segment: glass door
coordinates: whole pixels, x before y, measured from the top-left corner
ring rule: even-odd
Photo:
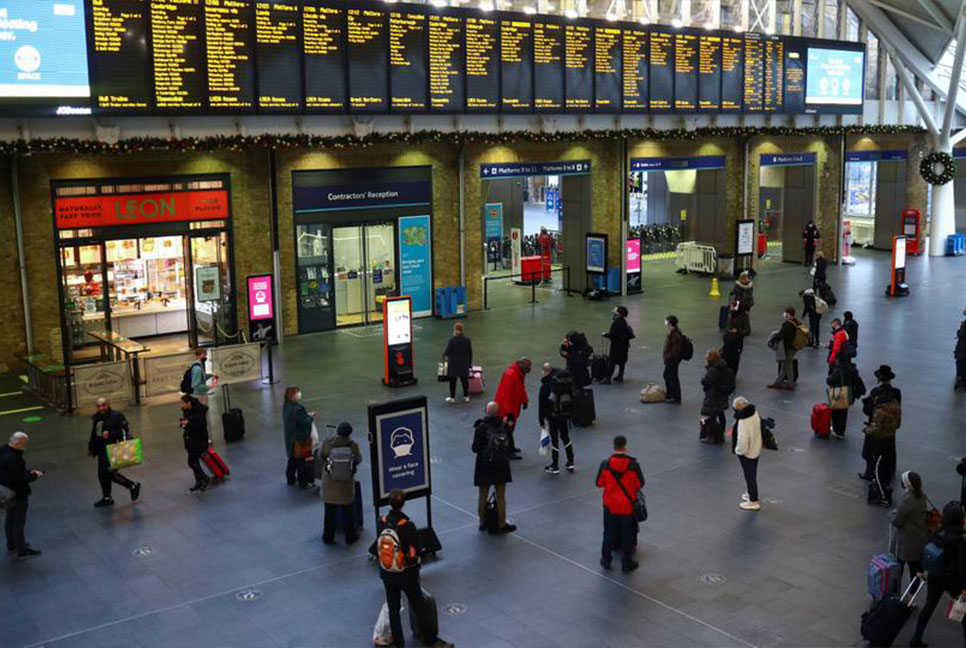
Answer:
[[[232,287],[229,266],[227,232],[222,233],[190,236],[190,262],[192,281],[188,285],[191,294],[185,297],[190,305],[188,318],[189,324],[189,342],[192,347],[237,341],[227,336],[235,334],[234,319],[232,311]]]
[[[296,274],[298,305],[299,332],[308,333],[332,329],[336,326],[335,294],[335,285],[333,281],[332,246],[332,235],[331,226],[324,224],[296,225],[296,253],[297,257]]]
[[[332,227],[332,253],[335,309],[335,326],[369,324],[382,321],[383,297],[397,294],[397,281],[394,222],[375,223],[377,224]]]
[[[394,238],[395,230],[393,222],[365,225],[366,258],[367,262],[366,286],[367,290],[368,322],[381,322],[383,318],[383,298],[397,294],[397,281]]]
[[[68,361],[73,362],[78,360],[76,352],[90,346],[99,347],[99,343],[87,333],[108,331],[110,327],[110,310],[108,304],[108,283],[114,279],[113,272],[108,271],[104,256],[104,246],[100,244],[85,245],[62,247],[60,251],[62,272],[65,316],[68,334],[67,346],[69,353]]]

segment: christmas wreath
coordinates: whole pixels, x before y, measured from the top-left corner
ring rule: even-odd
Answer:
[[[950,154],[943,152],[933,152],[924,157],[920,165],[920,174],[927,182],[933,185],[944,185],[953,180],[956,172],[956,167],[955,162]],[[941,171],[937,173],[936,168],[937,166],[941,167]]]

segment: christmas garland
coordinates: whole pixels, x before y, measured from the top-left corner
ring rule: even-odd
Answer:
[[[943,152],[932,152],[923,158],[920,164],[920,173],[927,183],[934,185],[944,185],[953,180],[956,173],[956,165],[954,159],[950,154]],[[936,165],[941,165],[942,170],[939,174],[935,170]]]
[[[503,145],[518,143],[548,144],[569,142],[612,141],[621,139],[663,141],[692,141],[708,138],[725,138],[919,134],[925,131],[916,126],[872,125],[868,126],[831,126],[796,128],[786,127],[704,127],[693,129],[616,129],[555,132],[511,131],[499,133],[462,131],[375,132],[364,136],[348,135],[335,136],[266,134],[253,136],[217,136],[178,138],[136,137],[110,143],[94,140],[64,138],[0,141],[0,155],[58,153],[79,155],[157,152],[237,152],[249,149],[329,149],[340,150],[396,144],[440,144],[457,145],[470,144]]]

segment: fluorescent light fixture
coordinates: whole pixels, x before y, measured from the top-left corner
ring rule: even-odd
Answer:
[[[704,27],[706,30],[710,30],[714,29],[714,26],[712,22],[709,21],[704,23]]]
[[[614,13],[609,13],[605,16],[608,21],[616,21],[618,16]]]
[[[737,24],[735,25],[734,26],[734,31],[740,33],[744,32],[744,28],[741,24]]]
[[[531,15],[536,14],[536,10],[534,7],[530,6],[525,6],[523,9],[524,13]]]
[[[639,18],[639,22],[643,25],[650,25],[650,20],[645,16],[641,16],[643,17]]]
[[[682,21],[678,18],[674,18],[671,22],[672,27],[676,29],[680,29],[683,25]]]
[[[578,18],[578,14],[575,10],[571,9],[566,11],[566,17],[570,19],[576,19]]]
[[[447,5],[447,1],[445,0],[431,0],[431,4],[436,7],[441,8],[446,7]]]
[[[479,9],[485,12],[493,11],[494,7],[492,2],[480,2]]]

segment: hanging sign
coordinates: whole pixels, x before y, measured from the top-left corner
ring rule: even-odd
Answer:
[[[589,160],[581,160],[577,161],[519,163],[480,164],[480,175],[482,179],[493,179],[536,176],[585,175],[590,174],[591,164]]]
[[[663,158],[659,157],[637,158],[630,158],[630,171],[639,172],[702,169],[720,169],[725,168],[725,156],[695,156],[691,157]]]
[[[782,166],[805,165],[814,164],[817,156],[813,153],[803,153],[801,154],[762,154],[760,160],[761,166]]]

